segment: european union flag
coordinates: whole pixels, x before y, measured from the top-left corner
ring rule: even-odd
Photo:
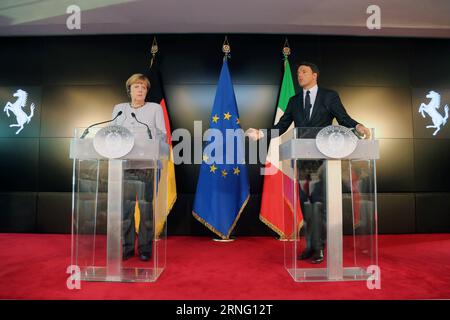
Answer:
[[[240,127],[239,115],[235,95],[226,58],[222,66],[210,120],[210,128],[214,137],[213,141],[204,149],[203,156],[193,208],[193,216],[222,238],[228,239],[249,198],[249,186],[247,170],[243,160],[244,142],[244,134]],[[233,131],[236,135],[230,135]]]

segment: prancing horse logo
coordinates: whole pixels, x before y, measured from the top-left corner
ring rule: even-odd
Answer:
[[[424,119],[426,117],[424,112],[428,114],[432,119],[433,125],[426,126],[426,128],[435,128],[433,135],[436,135],[440,131],[441,127],[445,125],[447,121],[449,114],[449,108],[446,104],[444,108],[445,113],[444,117],[437,111],[440,107],[441,98],[440,94],[434,91],[430,91],[426,96],[426,98],[432,99],[428,104],[422,103],[419,108],[418,112],[419,111]]]
[[[7,116],[10,117],[9,111],[11,111],[16,117],[17,124],[11,124],[10,127],[19,127],[15,134],[18,134],[24,128],[24,124],[28,124],[31,120],[34,115],[35,106],[33,102],[30,107],[31,111],[28,116],[22,109],[26,106],[28,94],[26,91],[19,89],[12,95],[18,99],[14,102],[16,103],[7,102],[4,108],[4,112],[6,112]]]

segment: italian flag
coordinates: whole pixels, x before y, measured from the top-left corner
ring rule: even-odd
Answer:
[[[268,226],[283,238],[291,238],[294,232],[298,232],[303,222],[299,198],[298,188],[298,184],[295,180],[294,173],[291,168],[282,168],[279,158],[279,153],[280,137],[275,137],[270,142],[269,149],[265,165],[266,174],[264,180],[260,216],[260,220]],[[295,95],[295,91],[289,62],[287,56],[285,56],[284,63],[284,74],[281,86],[274,124],[277,124],[284,113],[291,97]],[[294,227],[294,198],[296,203],[296,227]],[[295,127],[292,123],[287,132]]]

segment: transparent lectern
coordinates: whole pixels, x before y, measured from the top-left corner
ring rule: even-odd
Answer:
[[[72,265],[79,268],[81,281],[152,282],[156,280],[165,268],[166,260],[167,175],[167,164],[169,157],[169,148],[166,143],[153,139],[149,139],[147,131],[138,129],[129,130],[119,125],[100,128],[77,128],[70,145],[70,157],[73,161],[72,233],[71,255]],[[140,259],[139,252],[147,255],[148,260]],[[128,132],[128,137],[123,136],[121,132]]]
[[[294,128],[281,136],[280,153],[280,165],[283,173],[284,221],[286,230],[294,230],[284,243],[285,268],[296,282],[366,280],[373,275],[378,264],[376,176],[375,160],[379,158],[379,143],[375,140],[373,128],[371,139],[360,139],[350,130],[337,125],[324,128]],[[322,252],[323,262],[318,258]]]

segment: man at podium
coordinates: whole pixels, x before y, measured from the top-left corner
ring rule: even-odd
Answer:
[[[272,127],[272,129],[278,129],[281,136],[286,131],[294,121],[295,127],[325,127],[331,125],[335,117],[340,125],[350,128],[355,128],[357,132],[366,138],[370,138],[370,130],[350,117],[342,104],[337,92],[318,86],[317,81],[319,74],[319,69],[314,63],[308,62],[301,62],[297,70],[297,75],[299,84],[302,88],[301,92],[291,97],[288,104],[285,112],[277,124]],[[264,133],[260,130],[250,128],[247,133],[251,139],[256,140],[264,137]]]
[[[123,193],[124,197],[122,227],[122,232],[123,260],[127,260],[135,255],[135,245],[136,233],[138,240],[138,253],[140,260],[147,261],[151,259],[152,252],[153,230],[153,200],[154,174],[152,169],[128,169],[124,171],[124,180]],[[126,127],[132,131],[143,133],[145,136],[137,137],[146,139],[151,138],[165,141],[166,135],[166,130],[162,108],[160,104],[147,102],[145,100],[150,87],[150,82],[148,78],[141,74],[132,74],[126,82],[126,87],[127,93],[130,98],[130,102],[122,103],[115,106],[113,110],[113,119],[121,111],[121,115],[117,117],[114,124]]]
[[[297,69],[297,74],[298,82],[302,90],[297,94],[290,98],[285,112],[277,124],[272,127],[272,129],[278,129],[280,135],[286,132],[292,123],[294,122],[295,127],[325,127],[331,125],[335,117],[340,125],[350,128],[355,128],[358,133],[367,139],[370,138],[370,130],[350,117],[342,104],[338,92],[318,86],[317,82],[319,74],[319,69],[316,64],[309,62],[301,62]],[[305,250],[299,257],[299,259],[307,259],[311,258],[311,263],[319,263],[323,261],[324,257],[324,238],[320,241],[312,241],[308,242]],[[307,224],[309,219],[309,225],[306,229],[306,237],[312,239],[323,238],[323,227],[316,224],[323,224],[323,217],[313,217],[310,219],[304,217]],[[265,136],[263,131],[257,129],[251,128],[246,132],[250,139],[257,140]],[[304,197],[300,197],[303,208]],[[321,213],[314,213],[324,215],[323,209]],[[313,220],[316,225],[311,225]],[[270,129],[268,132],[270,139]]]

